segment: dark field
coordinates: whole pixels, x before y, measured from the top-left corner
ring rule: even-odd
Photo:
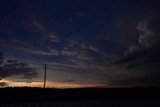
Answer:
[[[114,106],[121,107],[136,107],[134,106],[143,107],[159,107],[160,105],[160,88],[150,87],[146,88],[95,88],[75,89],[51,89],[31,88],[4,88],[0,89],[0,96],[1,98],[0,103],[0,107],[116,107]]]

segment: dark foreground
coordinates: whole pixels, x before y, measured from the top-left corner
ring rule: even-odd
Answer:
[[[103,89],[99,88],[89,89],[91,88],[83,89],[49,89],[31,88],[8,88],[0,89],[0,96],[1,98],[0,103],[0,107],[116,107],[136,107],[134,106],[141,107],[159,107],[160,105],[160,88],[155,88],[151,87],[149,88],[113,88]]]
[[[0,107],[159,107],[160,105],[158,100],[148,99],[137,99],[139,100],[135,99],[117,99],[119,100],[115,99],[116,100],[111,99],[113,100],[90,100],[86,101],[88,100],[74,101],[59,101],[47,102],[43,102],[27,103],[23,103],[7,104],[1,104],[1,106]]]

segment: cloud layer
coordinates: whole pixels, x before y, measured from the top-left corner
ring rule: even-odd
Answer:
[[[14,0],[10,1],[2,0],[0,2],[0,49],[5,53],[5,60],[3,57],[2,52],[0,52],[0,75],[1,79],[11,77],[15,75],[23,75],[23,78],[31,78],[37,76],[39,77],[33,78],[38,81],[43,79],[44,64],[48,64],[48,79],[52,81],[66,81],[84,83],[99,83],[112,84],[112,86],[133,86],[148,85],[149,86],[158,84],[159,71],[159,66],[158,66],[160,59],[159,55],[160,53],[160,29],[159,6],[157,2],[140,0],[138,1],[129,1],[125,0],[120,2],[118,1],[98,0],[90,1],[80,0],[72,1],[38,0],[40,1]],[[153,80],[154,84],[151,83]]]

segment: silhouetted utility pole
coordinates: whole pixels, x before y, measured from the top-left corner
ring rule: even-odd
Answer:
[[[47,65],[45,63],[44,72],[44,90],[46,86],[46,73]]]

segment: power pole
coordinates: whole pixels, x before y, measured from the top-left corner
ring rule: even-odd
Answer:
[[[44,90],[46,86],[46,73],[47,65],[45,63],[44,72]]]

